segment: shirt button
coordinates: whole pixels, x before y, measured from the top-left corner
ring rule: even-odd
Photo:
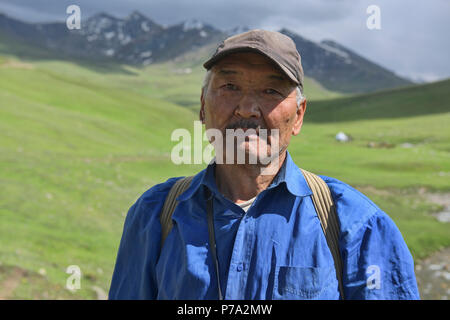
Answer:
[[[242,264],[238,264],[236,270],[239,272],[241,272],[243,268]]]

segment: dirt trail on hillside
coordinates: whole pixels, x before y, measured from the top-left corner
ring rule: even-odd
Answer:
[[[429,193],[431,194],[426,194],[426,197],[429,201],[440,205],[443,206],[443,210],[433,215],[441,222],[448,223],[450,222],[450,194],[448,193],[432,193],[434,194]]]
[[[7,61],[1,64],[0,63],[0,67],[4,68],[8,68],[25,69],[34,69],[34,67],[32,64],[18,61],[11,60],[7,60]]]
[[[418,262],[415,267],[417,281],[422,299],[446,300],[450,300],[450,248],[445,248]],[[425,196],[428,201],[441,205],[444,209],[432,215],[438,220],[443,223],[449,224],[449,233],[450,231],[450,193],[426,193]]]
[[[21,279],[26,275],[26,271],[22,269],[15,267],[17,268],[13,268],[13,269],[4,281],[0,283],[0,300],[3,300],[10,299],[14,291],[20,283]]]
[[[418,283],[421,299],[427,300],[431,299],[436,300],[450,300],[450,248],[447,248],[433,254],[427,258],[417,263],[415,267],[416,278]]]

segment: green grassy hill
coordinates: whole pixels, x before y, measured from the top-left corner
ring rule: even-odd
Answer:
[[[51,63],[40,66],[6,62],[0,68],[0,128],[3,133],[0,139],[0,187],[2,191],[0,198],[0,214],[2,222],[0,226],[0,261],[5,265],[16,265],[35,272],[45,268],[49,282],[64,286],[67,276],[64,272],[66,267],[73,264],[80,266],[87,282],[76,296],[88,298],[95,296],[87,284],[99,283],[105,290],[110,277],[118,238],[127,208],[142,192],[171,173],[181,175],[185,170],[169,163],[170,146],[167,140],[172,130],[189,124],[188,120],[194,117],[190,111],[165,101],[139,94],[132,89],[126,90],[113,83],[106,85],[105,75],[94,73],[69,65],[55,72],[61,64]],[[16,297],[29,297],[27,286],[19,286]],[[49,297],[67,296],[65,290],[48,290]]]
[[[448,177],[450,166],[449,156],[450,148],[450,128],[448,124],[450,120],[450,80],[370,94],[325,101],[312,101],[307,107],[304,130],[298,148],[306,149],[305,144],[324,151],[313,154],[318,158],[311,163],[323,164],[323,169],[359,184],[368,184],[381,188],[422,186],[439,191],[450,191]],[[340,130],[353,137],[353,141],[344,144],[334,141],[334,137]],[[319,157],[329,158],[331,152],[334,156],[328,160],[318,161]],[[384,146],[384,148],[368,148],[369,143],[375,146]],[[390,175],[388,180],[386,174]]]
[[[172,130],[183,127],[193,131],[193,120],[198,119],[199,98],[203,72],[199,63],[185,60],[137,69],[125,66],[108,69],[72,62],[48,59],[20,60],[4,54],[0,59],[0,178],[0,284],[9,281],[9,291],[0,292],[10,298],[96,298],[94,286],[108,290],[126,212],[140,194],[152,186],[170,177],[191,174],[203,169],[205,165],[177,166],[170,162],[170,150],[177,143],[169,141]],[[437,208],[416,195],[419,187],[449,192],[450,153],[448,82],[365,96],[324,100],[339,96],[308,80],[304,91],[310,101],[302,133],[292,140],[290,151],[299,166],[314,172],[335,177],[360,188],[394,219],[403,233],[415,257],[420,258],[441,247],[450,245],[450,236],[445,226],[429,215]],[[69,265],[79,265],[82,272],[81,290],[72,293],[64,288],[68,275],[64,272]],[[354,140],[345,144],[335,142],[334,135],[341,130],[352,135]],[[369,141],[392,143],[394,148],[366,148]],[[437,107],[435,101],[440,101],[441,111],[426,113],[413,105],[418,100],[424,109]],[[374,108],[384,108],[385,116],[376,118]],[[399,143],[413,142],[414,148],[400,148]],[[410,108],[419,110],[408,117]],[[406,116],[389,116],[388,111]],[[423,92],[431,92],[428,99]],[[182,72],[189,67],[190,73]]]
[[[443,114],[450,112],[450,80],[446,80],[428,84],[411,86],[405,88],[388,90],[362,95],[347,97],[343,97],[332,102],[326,101],[315,102],[310,109],[308,116],[311,121],[319,123],[342,122],[365,120],[394,119]]]

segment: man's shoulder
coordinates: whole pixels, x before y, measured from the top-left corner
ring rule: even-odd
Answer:
[[[173,185],[180,179],[184,177],[172,177],[170,178],[169,178],[165,181],[154,185],[143,193],[139,198],[138,201],[142,201],[144,203],[151,201],[151,202],[157,200],[157,201],[164,200],[168,194]]]
[[[353,187],[346,183],[335,178],[322,175],[319,176],[327,183],[330,190],[339,220],[342,235],[346,237],[350,237],[365,228],[369,227],[370,224],[380,224],[384,227],[390,228],[395,226],[389,216],[382,210],[368,197]]]
[[[355,188],[348,184],[338,179],[322,175],[318,175],[327,183],[333,198],[334,202],[345,202],[346,205],[353,206],[361,207],[370,210],[380,210],[378,206],[370,199],[365,195]]]
[[[131,207],[129,211],[127,220],[135,221],[140,223],[144,223],[143,219],[144,220],[150,219],[154,216],[159,214],[162,209],[164,202],[170,190],[177,180],[181,179],[183,177],[172,177],[163,182],[154,185],[142,194]]]

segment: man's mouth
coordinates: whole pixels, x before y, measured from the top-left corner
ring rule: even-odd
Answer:
[[[228,131],[228,133],[232,130],[233,133],[236,133],[236,131],[240,131],[249,134],[253,135],[253,131],[255,134],[259,136],[261,128],[262,129],[263,129],[261,125],[252,122],[244,121],[241,120],[233,124],[226,127],[226,134]],[[251,130],[251,132],[247,131]]]
[[[240,129],[244,131],[244,132],[248,130],[249,129],[253,129],[258,131],[258,133],[260,128],[261,130],[261,125],[251,120],[245,119],[240,119],[235,122],[225,127],[227,128],[224,129],[230,129],[235,130]]]
[[[243,130],[245,132],[247,132],[249,130],[254,130],[258,136],[261,128],[261,126],[259,125],[255,128],[251,128],[247,127],[243,128],[237,128]]]

